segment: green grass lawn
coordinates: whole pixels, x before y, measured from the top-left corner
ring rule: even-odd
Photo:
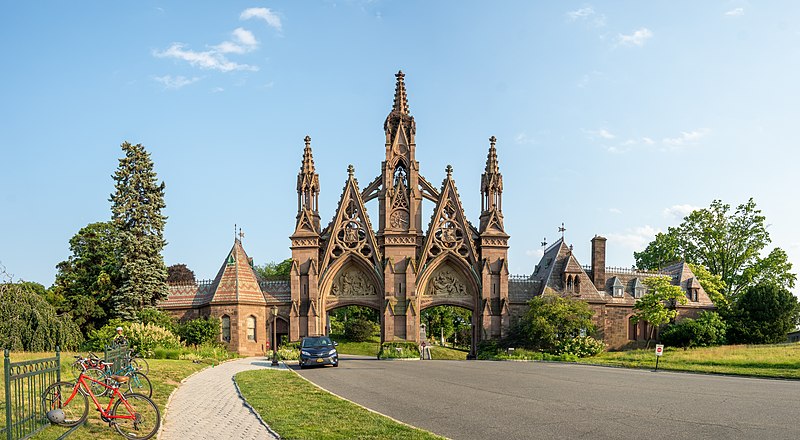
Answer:
[[[467,354],[468,356],[468,351],[459,349],[455,349],[447,347],[437,346],[431,346],[431,356],[433,360],[466,360]]]
[[[331,335],[331,339],[339,344],[337,347],[337,351],[341,354],[359,355],[377,357],[380,347],[380,335],[373,335],[369,341],[361,342],[352,342],[345,339],[343,335]]]
[[[266,370],[254,370],[236,374],[236,380],[243,394],[247,400],[273,430],[285,439],[310,439],[319,440],[342,439],[439,439],[443,438],[431,433],[399,423],[332,395],[324,391],[290,371]]]
[[[667,348],[659,362],[659,369],[712,373],[732,374],[765,377],[800,379],[800,343],[792,344],[760,345],[736,345],[691,349],[685,350],[681,349]],[[654,349],[617,352],[607,352],[591,358],[583,358],[578,362],[637,368],[653,368],[655,364]]]
[[[166,360],[148,359],[150,370],[148,376],[153,386],[153,401],[158,405],[163,417],[165,406],[170,393],[179,385],[181,380],[193,373],[210,365],[206,363],[194,363],[189,360]],[[94,410],[94,404],[90,401],[89,415],[87,424],[74,433],[70,438],[83,439],[104,440],[117,439],[121,438],[115,430],[100,420],[98,412]],[[73,360],[73,353],[62,353],[61,373],[62,381],[74,382],[74,377],[69,368]],[[32,438],[39,440],[46,440],[55,439],[65,432],[67,428],[51,426]],[[12,362],[24,360],[52,357],[54,353],[12,353],[11,358]],[[0,379],[0,397],[3,409],[5,406],[5,398],[4,383]],[[110,399],[106,397],[100,397],[99,402],[105,407]],[[0,413],[0,426],[5,426],[5,412]]]

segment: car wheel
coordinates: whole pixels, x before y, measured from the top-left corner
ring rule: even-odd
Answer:
[[[332,364],[334,368],[335,367],[338,367],[339,363],[338,360],[337,362]]]

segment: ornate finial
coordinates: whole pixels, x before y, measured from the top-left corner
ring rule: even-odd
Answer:
[[[574,249],[573,244],[570,244],[569,248],[570,252],[571,254],[573,250]]]
[[[243,232],[241,226],[238,233],[240,243],[241,242],[245,235]]]
[[[547,244],[547,241],[546,236],[541,243],[541,246],[544,248],[546,248]]]
[[[489,151],[487,155],[487,159],[485,171],[488,174],[495,174],[499,173],[499,167],[495,145],[496,143],[496,139],[494,135],[489,138],[490,146]]]
[[[354,174],[354,166],[351,164],[349,164],[348,167],[347,172],[348,170],[348,176],[352,178]]]
[[[306,135],[304,139],[305,144],[302,163],[301,166],[301,173],[306,174],[314,174],[315,170],[312,151],[310,146],[311,140],[310,136]]]
[[[235,240],[237,240],[237,236],[238,226],[236,223],[234,226],[234,236]]]
[[[405,88],[404,81],[405,74],[400,70],[396,75],[396,87],[392,111],[397,112],[403,114],[408,114],[409,112],[407,97]]]
[[[558,233],[559,231],[562,235],[562,241],[564,238],[564,234],[566,230],[564,222],[563,221],[561,225],[558,229]]]
[[[446,171],[447,178],[451,178],[452,176],[453,168],[449,163],[446,167],[445,171]]]

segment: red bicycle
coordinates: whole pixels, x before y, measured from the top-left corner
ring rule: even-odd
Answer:
[[[95,379],[81,372],[78,376],[76,383],[64,382],[57,382],[49,386],[44,392],[42,398],[47,418],[54,424],[67,427],[72,427],[84,422],[88,416],[90,396],[103,421],[114,427],[119,434],[128,439],[143,440],[149,439],[157,433],[161,422],[159,409],[151,399],[146,396],[134,393],[124,394],[119,390],[119,386],[126,383],[131,377],[125,376],[112,376],[113,381],[109,384]],[[103,408],[91,388],[101,387],[112,394],[107,406]]]

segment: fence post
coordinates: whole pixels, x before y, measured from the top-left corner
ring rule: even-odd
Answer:
[[[5,395],[6,408],[5,406],[6,428],[7,440],[13,440],[12,419],[12,403],[11,398],[10,375],[10,356],[9,349],[4,349],[4,373]]]
[[[56,374],[56,382],[60,382],[61,380],[61,366],[60,351],[60,347],[56,346],[55,352],[56,358],[56,363],[57,367]]]

